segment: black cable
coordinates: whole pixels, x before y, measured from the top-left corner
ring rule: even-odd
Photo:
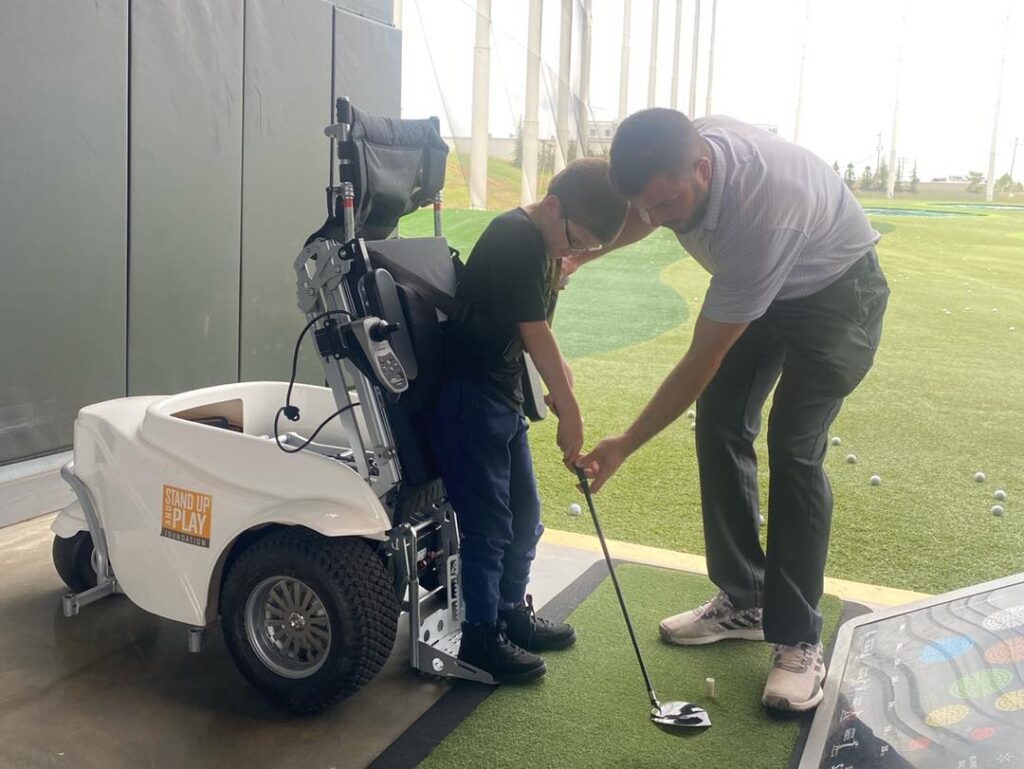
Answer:
[[[348,410],[361,404],[356,402],[339,409],[322,422],[305,442],[297,448],[288,448],[286,444],[282,444],[279,437],[278,424],[280,416],[284,408],[279,409],[275,417],[274,428],[275,440],[279,448],[286,453],[296,453],[302,451],[311,444],[322,429],[333,419]]]
[[[289,421],[298,421],[300,414],[298,407],[291,405],[290,400],[297,375],[297,361],[303,338],[310,328],[320,320],[333,315],[344,315],[351,319],[353,315],[349,312],[344,310],[330,310],[318,314],[307,323],[300,333],[295,344],[291,373],[287,392],[285,405],[279,409],[275,416],[274,427],[274,436],[279,448],[287,453],[294,453],[305,448],[329,421],[352,406],[344,407],[324,421],[300,449],[293,450],[287,449],[280,441],[278,426],[280,417],[283,412]],[[356,403],[351,406],[360,405]]]

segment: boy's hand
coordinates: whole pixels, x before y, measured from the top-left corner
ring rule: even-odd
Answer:
[[[565,404],[560,410],[559,421],[557,433],[557,443],[563,454],[563,461],[571,471],[575,472],[576,461],[582,449],[584,440],[584,431],[582,418],[578,406],[574,403],[570,406]]]
[[[558,410],[557,406],[553,397],[550,393],[545,393],[544,397],[544,401],[550,411],[557,417],[559,416]]]

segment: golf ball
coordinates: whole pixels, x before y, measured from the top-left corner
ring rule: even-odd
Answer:
[[[687,411],[687,417],[690,419],[695,419],[696,414],[694,410],[692,409],[691,409]]]
[[[835,446],[839,446],[842,442],[840,437],[836,436],[835,436],[831,438],[831,445]]]
[[[991,511],[992,514],[997,517],[1002,517],[1005,512],[1003,505],[996,505],[992,506]]]
[[[986,481],[986,476],[984,472],[979,471],[975,473],[974,478],[975,481],[980,483]]]
[[[846,456],[846,462],[850,464],[854,464],[858,461],[856,455],[851,453]]]
[[[765,519],[763,515],[759,514],[758,518],[759,520],[759,526],[764,526],[765,524]]]
[[[691,431],[695,431],[695,422],[691,422],[690,425],[690,429]]]
[[[872,475],[870,479],[871,486],[879,486],[881,483],[881,477],[877,475]]]
[[[1015,327],[1011,326],[1009,329],[1010,332],[1014,332],[1015,331]]]
[[[581,514],[582,509],[579,504],[574,502],[570,505],[569,510],[570,515],[577,516]]]
[[[994,498],[999,501],[1005,501],[1007,498],[1007,493],[1001,489],[997,489],[993,494]]]

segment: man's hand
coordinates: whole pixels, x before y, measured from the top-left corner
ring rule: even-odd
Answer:
[[[596,494],[624,462],[629,453],[624,435],[601,440],[592,451],[580,457],[576,463],[577,467],[583,468],[590,481],[590,490]]]
[[[570,255],[560,258],[560,275],[558,285],[559,290],[566,288],[569,279],[579,268],[584,263],[580,255]]]
[[[563,461],[570,470],[575,472],[576,463],[583,446],[584,436],[583,421],[578,407],[574,404],[564,404],[559,420],[557,435],[557,443],[563,454]]]

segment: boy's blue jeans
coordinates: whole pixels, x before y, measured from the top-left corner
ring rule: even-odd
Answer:
[[[445,379],[430,415],[430,439],[450,501],[457,514],[461,538],[461,569],[466,622],[475,623],[495,622],[499,611],[523,601],[537,544],[544,529],[540,521],[540,504],[527,437],[528,424],[523,416],[473,382],[457,378]]]

